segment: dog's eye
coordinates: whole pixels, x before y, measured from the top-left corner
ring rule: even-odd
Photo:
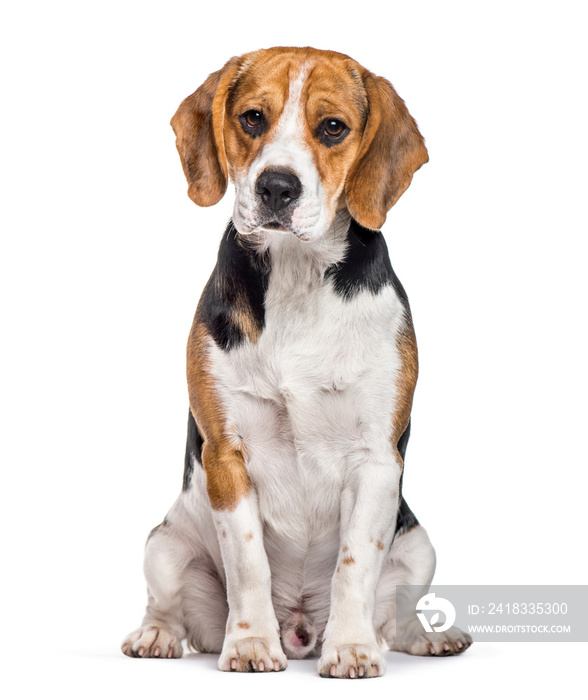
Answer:
[[[332,118],[327,118],[320,123],[317,132],[317,136],[325,146],[329,147],[341,142],[346,137],[350,130],[344,122],[340,120]]]
[[[239,116],[239,120],[245,133],[246,133],[254,137],[258,136],[265,131],[267,124],[266,120],[262,112],[257,110],[249,110]]]
[[[328,120],[325,126],[325,133],[329,136],[336,137],[340,136],[345,128],[345,124],[338,120]]]
[[[262,115],[259,111],[251,110],[246,112],[244,116],[247,123],[249,127],[255,127],[260,125],[262,121]]]

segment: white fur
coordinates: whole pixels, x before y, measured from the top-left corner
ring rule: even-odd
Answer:
[[[229,613],[223,649],[218,664],[221,670],[235,670],[238,666],[238,659],[242,656],[249,656],[257,644],[257,656],[256,663],[273,670],[279,670],[286,667],[286,658],[281,648],[279,626],[271,601],[271,572],[264,548],[262,523],[260,519],[256,491],[254,490],[232,510],[216,511],[214,517],[222,552],[226,578]]]

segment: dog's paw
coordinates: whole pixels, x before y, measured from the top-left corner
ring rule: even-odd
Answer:
[[[170,629],[163,626],[153,625],[145,625],[126,637],[121,646],[122,652],[128,656],[142,658],[180,658],[183,653],[181,641]]]
[[[382,676],[385,672],[385,662],[382,653],[376,646],[356,645],[346,645],[330,649],[324,648],[318,663],[318,673],[323,677],[348,678],[365,678]]]
[[[473,642],[471,636],[456,627],[452,627],[443,632],[436,632],[428,633],[416,627],[410,633],[401,635],[401,641],[392,646],[393,650],[403,651],[413,655],[432,656],[448,656],[462,653],[468,649]]]
[[[227,637],[221,654],[219,658],[218,666],[221,671],[256,672],[281,671],[287,667],[286,657],[277,638],[274,642],[262,637],[250,637],[232,640]]]

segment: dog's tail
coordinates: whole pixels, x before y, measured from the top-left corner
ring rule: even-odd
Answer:
[[[308,619],[306,615],[300,612],[294,612],[281,627],[281,632],[282,644],[287,657],[291,659],[301,659],[310,654],[315,647],[317,642],[317,632],[312,622]]]

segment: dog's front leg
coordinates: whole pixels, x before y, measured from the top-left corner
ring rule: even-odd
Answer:
[[[252,488],[246,497],[242,498],[234,510],[213,510],[225,569],[229,610],[225,638],[218,665],[222,671],[277,671],[285,669],[287,664],[280,642],[280,630],[272,604],[270,567],[264,547],[262,526],[255,492]]]
[[[370,461],[355,467],[352,471],[343,492],[341,508],[341,543],[336,569],[332,580],[330,613],[323,639],[322,653],[317,669],[321,676],[345,678],[380,676],[385,672],[385,662],[377,641],[373,621],[376,589],[385,557],[390,547],[396,525],[401,467],[400,456],[392,453],[388,459]]]
[[[216,436],[204,444],[202,459],[207,478],[207,488],[224,564],[229,611],[224,642],[218,665],[221,671],[282,671],[287,665],[280,641],[280,631],[272,603],[270,567],[264,546],[262,526],[256,493],[249,480],[242,452]]]
[[[243,449],[227,433],[223,404],[215,386],[215,379],[211,372],[210,343],[206,328],[199,321],[197,313],[188,344],[187,371],[191,410],[203,438],[202,465],[206,474],[206,486],[224,565],[229,611],[224,641],[218,665],[223,671],[264,671],[283,670],[287,665],[280,641],[280,631],[272,603],[270,567],[264,546],[262,525],[256,492],[248,474]]]

